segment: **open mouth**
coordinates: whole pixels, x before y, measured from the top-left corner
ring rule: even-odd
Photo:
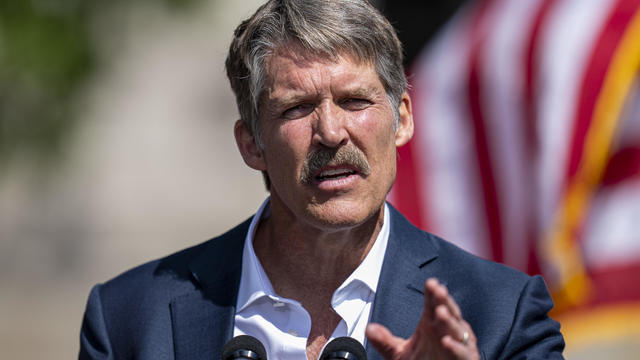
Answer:
[[[318,181],[336,180],[348,177],[348,176],[358,174],[355,170],[348,168],[335,168],[333,169],[326,169],[319,172],[314,178]]]

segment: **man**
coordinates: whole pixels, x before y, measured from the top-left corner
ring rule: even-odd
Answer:
[[[171,358],[184,359],[219,358],[223,345],[235,335],[250,334],[264,343],[270,359],[317,359],[327,341],[337,336],[351,336],[367,346],[368,359],[399,359],[562,358],[563,341],[558,325],[546,315],[552,304],[543,281],[477,258],[436,237],[416,229],[384,200],[395,179],[396,147],[406,144],[413,134],[412,110],[403,71],[401,46],[392,27],[370,4],[361,0],[271,0],[236,29],[227,61],[227,72],[236,97],[241,118],[235,125],[235,140],[246,164],[263,173],[270,195],[254,217],[218,238],[137,268],[92,289],[82,328],[80,358]]]

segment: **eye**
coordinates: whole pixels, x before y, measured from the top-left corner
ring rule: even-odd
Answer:
[[[283,112],[283,117],[286,119],[296,119],[304,117],[310,114],[314,109],[314,105],[309,103],[303,103],[305,104],[300,104],[289,108]]]
[[[372,103],[370,100],[362,98],[349,98],[342,101],[341,102],[341,106],[346,109],[352,111],[358,111],[363,110],[370,106]]]

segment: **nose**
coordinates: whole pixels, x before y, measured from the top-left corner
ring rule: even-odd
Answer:
[[[316,119],[314,124],[313,139],[313,143],[316,145],[322,145],[326,147],[334,148],[348,144],[349,134],[346,128],[346,118],[340,107],[333,103],[329,103],[318,107]]]

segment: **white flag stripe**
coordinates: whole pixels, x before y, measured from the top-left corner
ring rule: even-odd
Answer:
[[[636,173],[633,177],[626,179],[618,185],[605,187],[598,192],[591,207],[584,232],[583,242],[586,266],[591,269],[599,269],[618,264],[637,262],[640,258],[640,242],[637,227],[640,222],[640,174]],[[618,148],[633,147],[640,150],[640,83],[636,82],[636,85],[626,101],[627,106],[623,114],[623,123],[618,134],[617,144]]]
[[[483,209],[481,195],[477,188],[477,166],[470,154],[474,153],[471,124],[467,120],[468,106],[461,100],[465,94],[460,92],[467,80],[466,74],[458,70],[465,68],[468,60],[470,24],[467,18],[469,13],[463,12],[457,15],[439,40],[419,63],[420,68],[413,82],[416,93],[425,95],[415,100],[422,103],[417,108],[416,118],[419,123],[415,126],[421,140],[414,149],[419,149],[416,157],[420,160],[418,170],[428,186],[424,194],[423,206],[428,207],[427,213],[429,217],[422,220],[429,230],[445,237],[465,249],[484,257],[490,257],[490,249],[485,225],[481,218]]]
[[[638,261],[640,257],[640,242],[637,235],[637,228],[640,223],[640,178],[636,178],[635,181],[629,181],[619,186],[604,190],[595,200],[585,228],[585,235],[583,242],[586,263],[587,267],[594,270]]]
[[[540,221],[539,229],[549,229],[553,224],[557,211],[565,178],[575,112],[586,65],[593,50],[594,44],[615,1],[605,0],[562,0],[556,4],[541,35],[541,45],[540,49],[541,63],[540,73],[543,77],[539,82],[542,87],[538,90],[539,112],[537,120],[540,142],[540,161],[538,168],[540,191],[538,214]]]
[[[525,54],[533,20],[532,13],[536,13],[541,1],[516,2],[509,0],[495,1],[488,23],[492,25],[488,30],[482,54],[483,78],[482,98],[485,111],[487,131],[498,194],[503,237],[504,263],[526,271],[528,251],[527,245],[528,193],[522,190],[528,186],[528,180],[525,176],[527,163],[526,144],[524,137],[524,96],[525,74],[523,70]]]

